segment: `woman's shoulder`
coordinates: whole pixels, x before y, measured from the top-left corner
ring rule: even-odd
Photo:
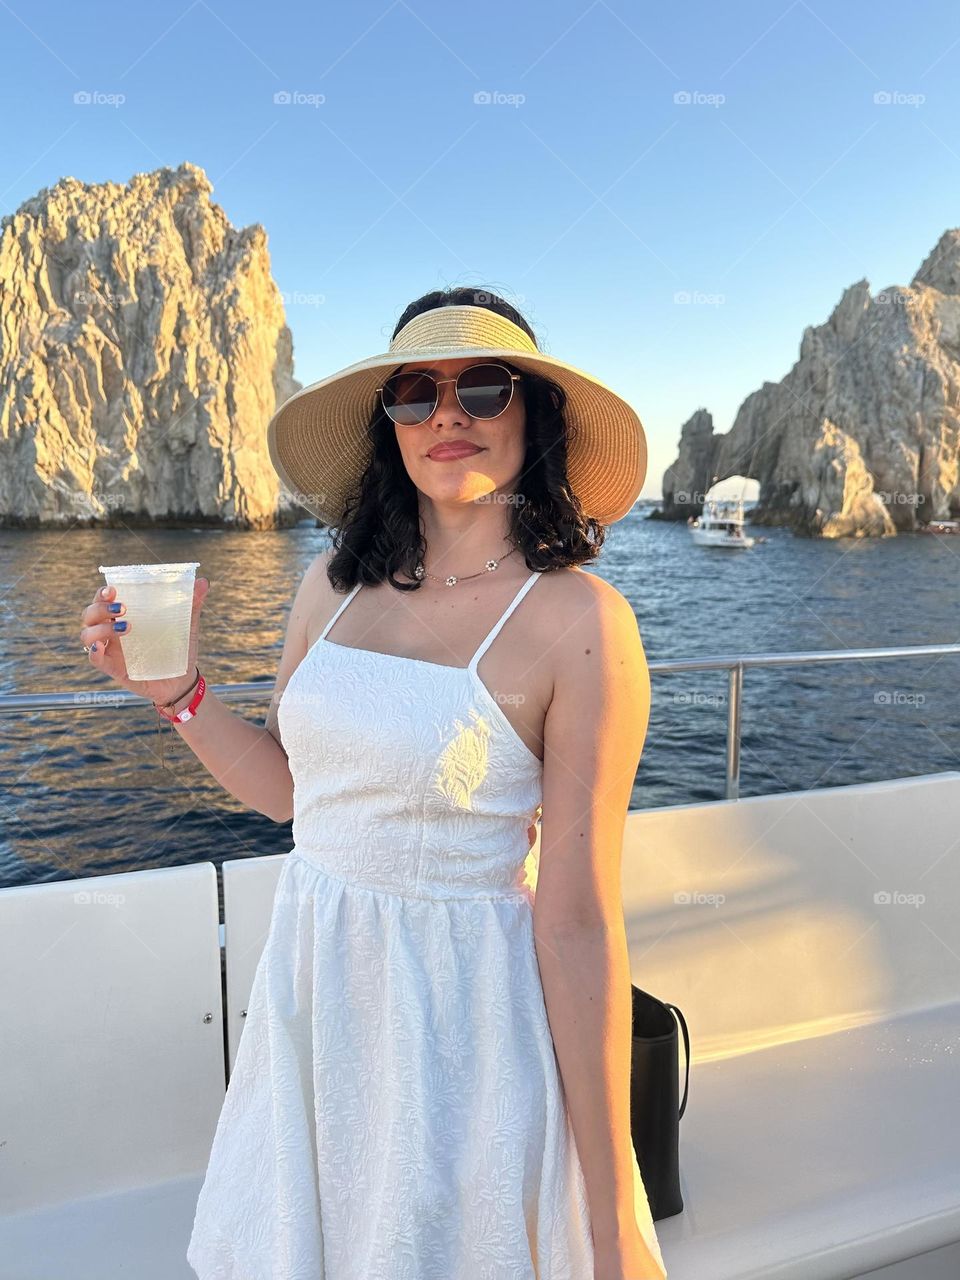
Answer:
[[[344,598],[343,593],[337,592],[329,580],[327,569],[334,552],[334,548],[323,548],[307,565],[301,574],[294,607],[297,608],[302,600],[302,608],[308,619],[307,628],[308,644],[313,633],[323,626]]]
[[[585,617],[600,622],[614,620],[628,615],[635,621],[634,608],[618,589],[597,574],[589,572],[579,567],[565,567],[543,573],[542,600],[547,601],[550,606],[561,609],[567,621],[574,622]]]
[[[537,616],[543,642],[554,654],[560,667],[569,659],[581,656],[587,650],[596,653],[622,653],[625,646],[640,646],[640,640],[636,616],[632,605],[618,589],[598,575],[576,567],[566,567],[544,573]]]
[[[588,776],[598,734],[610,739],[615,733],[629,755],[634,749],[634,739],[640,725],[644,732],[650,695],[650,677],[634,609],[618,589],[595,573],[568,569],[557,571],[552,583],[542,583],[545,594],[537,621],[538,639],[552,683],[548,709],[551,739],[565,762],[565,775]],[[636,745],[638,759],[642,738]]]

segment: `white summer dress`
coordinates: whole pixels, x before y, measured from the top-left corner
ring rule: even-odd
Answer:
[[[255,973],[245,1022],[198,1202],[186,1259],[201,1280],[595,1280],[588,1204],[544,1001],[532,927],[534,891],[524,879],[529,827],[541,802],[542,763],[524,744],[477,673],[477,663],[538,576],[529,576],[465,669],[340,645],[326,635],[359,588],[348,594],[285,686],[277,715],[294,783],[293,847],[281,867],[268,935]],[[633,1156],[637,1224],[666,1275],[640,1172]]]

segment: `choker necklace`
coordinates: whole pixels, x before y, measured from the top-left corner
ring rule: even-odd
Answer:
[[[493,558],[487,561],[483,570],[479,573],[464,576],[450,575],[444,578],[438,577],[425,571],[422,562],[418,563],[414,571],[414,577],[419,580],[427,577],[439,582],[444,582],[446,586],[451,587],[464,580],[479,576],[483,573],[495,571],[504,560],[514,553],[515,547],[498,560]]]

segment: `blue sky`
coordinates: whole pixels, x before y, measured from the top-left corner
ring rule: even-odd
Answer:
[[[684,421],[702,405],[726,431],[743,398],[765,380],[778,381],[795,361],[803,328],[824,321],[848,284],[865,277],[874,291],[907,282],[945,229],[960,224],[960,141],[957,137],[960,9],[942,0],[918,0],[909,10],[891,0],[651,5],[612,0],[458,6],[433,0],[356,0],[348,5],[217,3],[49,3],[0,0],[0,37],[6,56],[0,96],[7,125],[0,169],[0,210],[5,214],[59,177],[127,182],[133,173],[189,160],[204,169],[233,225],[263,224],[293,335],[297,377],[305,384],[385,347],[406,303],[432,288],[473,284],[495,288],[524,312],[548,353],[592,372],[632,402],[647,426],[651,460],[644,495],[657,496]],[[80,106],[73,96],[86,91],[99,100]]]

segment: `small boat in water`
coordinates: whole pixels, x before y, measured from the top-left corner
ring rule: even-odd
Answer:
[[[688,522],[694,542],[700,545],[740,549],[753,547],[755,541],[753,537],[744,533],[743,498],[730,499],[706,498],[702,514]]]
[[[956,519],[944,519],[942,520],[934,520],[918,526],[918,531],[923,533],[934,534],[960,534],[960,520]]]

